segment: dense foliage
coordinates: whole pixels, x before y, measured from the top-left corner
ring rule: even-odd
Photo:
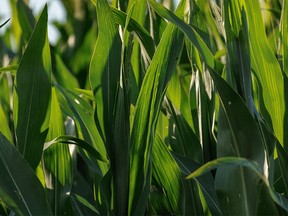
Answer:
[[[55,45],[49,44],[47,29],[47,4],[39,15],[34,16],[26,0],[11,1],[12,18],[0,26],[11,24],[0,39],[0,215],[99,215],[288,215],[288,113],[288,0],[181,0],[176,9],[173,1],[165,0],[114,0],[110,2],[103,0],[61,0],[67,14],[67,23],[54,23],[61,36]]]

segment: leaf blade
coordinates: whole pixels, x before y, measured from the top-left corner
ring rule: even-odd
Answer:
[[[20,215],[40,215],[52,215],[51,210],[47,201],[45,193],[43,188],[40,182],[31,168],[28,164],[15,148],[3,135],[0,131],[0,167],[1,175],[3,175],[0,179],[0,192],[1,200],[11,209]],[[33,194],[30,192],[33,191]]]
[[[16,76],[16,87],[14,103],[15,110],[14,111],[14,120],[16,124],[17,147],[21,153],[31,166],[32,168],[36,168],[40,160],[44,143],[46,137],[48,126],[48,122],[50,110],[51,84],[51,67],[50,50],[47,35],[47,21],[48,19],[47,8],[46,4],[38,21],[30,39],[27,47],[19,65]],[[37,115],[37,119],[33,117]]]

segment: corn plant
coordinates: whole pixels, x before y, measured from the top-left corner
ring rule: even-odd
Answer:
[[[181,0],[177,6],[174,1],[134,0],[121,0],[61,1],[67,13],[67,23],[54,23],[61,35],[55,46],[49,43],[47,26],[49,5],[45,5],[41,13],[35,16],[25,0],[10,1],[12,16],[0,26],[11,24],[0,38],[0,120],[0,215],[220,215],[288,215],[288,138],[287,134],[288,124],[287,110],[288,102],[288,0]]]

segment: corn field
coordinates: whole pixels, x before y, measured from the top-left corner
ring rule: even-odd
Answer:
[[[0,215],[214,215],[288,215],[288,0],[181,0],[179,4],[168,0],[60,0],[68,17],[65,23],[53,22],[60,36],[54,45],[48,41],[48,3],[38,15],[33,12],[27,0],[10,0],[11,18],[0,24],[0,28],[7,28],[0,38]]]

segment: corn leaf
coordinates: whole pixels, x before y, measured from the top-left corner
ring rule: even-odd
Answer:
[[[63,87],[70,90],[74,90],[75,88],[79,88],[79,85],[77,80],[69,70],[63,61],[58,53],[56,53],[52,52],[52,60],[53,74],[57,83]]]
[[[113,127],[114,121],[114,113],[118,82],[120,77],[121,55],[121,40],[115,24],[116,24],[110,7],[106,0],[96,0],[96,7],[98,27],[98,36],[91,62],[89,71],[90,77],[90,84],[96,100],[97,117],[99,121],[100,129],[104,135],[106,148],[109,155],[111,154],[112,148]]]
[[[237,166],[235,165],[240,166],[246,167],[251,169],[258,175],[262,178],[265,179],[265,175],[263,173],[262,169],[256,162],[250,161],[244,158],[236,157],[222,157],[224,158],[219,158],[211,161],[202,166],[187,176],[186,179],[190,179],[198,177],[212,170],[217,168],[221,165],[222,166],[226,165],[226,166],[230,165]]]
[[[19,0],[18,2],[17,0],[17,5],[18,17],[19,23],[21,27],[23,36],[26,42],[27,41],[28,41],[33,31],[33,29],[36,23],[36,21],[32,13],[32,10],[22,1],[24,0]]]
[[[52,200],[52,210],[55,215],[60,214],[72,214],[72,212],[68,195],[71,191],[72,185],[73,172],[71,156],[70,155],[69,146],[65,145],[57,144],[44,151],[44,163],[47,170],[46,176],[50,174],[51,178],[46,178],[46,183],[49,187],[50,200]],[[49,132],[47,136],[46,140],[51,140],[65,133],[64,123],[62,114],[59,102],[57,98],[55,87],[52,88],[51,113],[49,125]],[[47,148],[45,143],[44,150]]]
[[[259,129],[253,117],[238,94],[217,74],[211,69],[210,72],[212,78],[219,93],[222,110],[219,115],[218,124],[218,140],[217,151],[218,157],[225,157],[229,156],[242,157],[256,161],[264,170],[264,147]],[[256,211],[256,205],[257,197],[255,197],[258,191],[255,179],[257,179],[257,175],[249,170],[237,167],[227,167],[224,169],[220,168],[217,172],[215,182],[216,188],[221,195],[219,199],[220,203],[222,206],[223,213],[251,214]],[[228,178],[224,178],[224,176],[229,176],[229,182]],[[237,179],[241,179],[240,183]]]
[[[254,111],[254,103],[252,97],[252,88],[251,86],[252,82],[251,73],[250,52],[250,48],[248,36],[248,25],[245,10],[239,11],[241,9],[239,5],[235,6],[235,1],[227,1],[224,3],[225,15],[225,27],[227,42],[227,72],[227,80],[234,88],[243,99],[246,103],[251,113],[255,112]],[[237,26],[235,23],[239,23]],[[236,25],[234,28],[233,25]]]
[[[276,143],[276,147],[278,156],[278,160],[280,169],[284,184],[286,191],[287,194],[288,192],[288,175],[286,171],[286,170],[288,163],[288,155],[283,148],[279,143]]]
[[[43,145],[47,134],[49,114],[50,112],[51,82],[51,67],[50,50],[47,35],[47,6],[45,6],[29,41],[27,47],[21,60],[16,75],[14,101],[14,118],[16,129],[17,143],[17,147],[21,153],[31,166],[31,167],[35,169],[40,161],[42,154]]]
[[[251,62],[252,68],[261,84],[262,88],[263,100],[263,106],[260,106],[260,110],[265,119],[267,123],[270,123],[270,117],[271,119],[273,128],[276,136],[283,146],[284,140],[284,133],[283,126],[284,122],[285,104],[283,99],[284,97],[284,85],[282,72],[279,64],[276,58],[270,48],[267,41],[259,4],[257,0],[252,0],[246,2],[245,12],[246,11],[249,29],[250,48],[251,54]],[[268,110],[269,116],[266,114]]]
[[[137,5],[136,9],[133,13],[131,20],[128,24],[127,29],[129,31],[135,33],[135,35],[134,35],[137,40],[141,45],[141,47],[145,49],[145,51],[151,60],[155,50],[154,46],[154,42],[153,40],[145,28],[143,28],[141,24],[142,24],[144,16],[140,16],[142,15],[145,8],[144,5],[146,5],[145,1],[140,1]],[[111,7],[111,11],[112,11],[115,22],[120,25],[124,27],[125,26],[127,14],[124,12],[115,8],[116,7]],[[133,3],[133,1],[129,1],[129,9]],[[96,4],[96,0],[91,0],[94,5]],[[140,2],[141,6],[138,6]],[[138,14],[137,11],[141,11]],[[136,19],[139,18],[140,20]],[[134,0],[137,1],[139,0]]]
[[[171,117],[176,127],[176,131],[177,131],[179,135],[177,136],[176,134],[176,144],[171,146],[174,151],[187,157],[192,159],[200,164],[204,163],[203,162],[203,158],[201,145],[197,137],[184,118],[181,114],[173,105],[170,100],[165,100],[164,106],[167,106],[167,110]],[[174,134],[171,136],[175,136]]]
[[[0,170],[1,174],[0,183],[0,200],[4,202],[6,206],[12,210],[19,215],[52,215],[48,202],[46,199],[45,192],[40,182],[36,176],[34,172],[29,165],[25,160],[19,153],[11,143],[5,138],[0,131]]]
[[[137,40],[146,51],[149,57],[152,58],[155,50],[154,46],[154,42],[153,40],[147,31],[132,17],[131,20],[128,25],[127,28],[128,31],[135,32],[136,36],[135,34]],[[127,15],[123,12],[112,7],[112,10],[115,21],[116,22],[122,26],[125,26],[125,22],[126,18]],[[139,6],[135,7],[138,8],[138,7]]]
[[[85,150],[95,158],[95,159],[108,163],[109,161],[96,150],[93,147],[83,140],[79,139],[79,138],[66,135],[63,135],[56,138],[49,142],[45,143],[44,148],[44,150],[48,149],[51,145],[58,143],[76,145],[84,149]]]
[[[195,178],[195,179],[197,183],[200,187],[202,191],[210,211],[211,211],[212,215],[222,215],[221,209],[219,203],[216,192],[214,188],[214,179],[211,173],[207,172],[206,173],[200,176]],[[191,173],[192,173],[201,167],[199,164],[188,158],[174,152],[172,152],[172,154],[179,167],[184,175],[187,176]],[[183,193],[187,193],[187,190],[186,192]]]
[[[0,117],[1,121],[0,128],[1,133],[8,139],[10,143],[13,143],[12,136],[12,134],[10,130],[8,120],[6,115],[5,114],[2,106],[0,102]]]
[[[154,140],[155,129],[162,99],[168,82],[170,79],[176,67],[183,42],[183,34],[170,24],[168,25],[158,46],[144,78],[142,86],[137,100],[135,114],[131,136],[130,161],[129,204],[129,209],[128,214],[144,214],[148,198],[151,175],[151,166],[152,144]],[[184,3],[182,1],[178,9],[179,13],[183,15],[183,7]]]
[[[115,214],[120,215],[126,215],[128,212],[129,181],[129,167],[130,165],[129,160],[130,132],[130,109],[129,86],[129,78],[131,71],[132,38],[127,30],[128,26],[131,21],[131,16],[133,11],[133,7],[128,11],[125,27],[123,31],[123,37],[122,52],[121,56],[122,60],[121,69],[120,80],[117,97],[117,100],[115,104],[115,119],[113,135],[113,141],[111,155],[111,169],[113,177],[112,182],[113,180],[114,208]]]
[[[248,168],[252,170],[263,182],[268,189],[269,192],[272,199],[280,206],[285,210],[288,211],[288,199],[280,194],[274,191],[269,184],[268,180],[263,172],[262,168],[259,164],[254,161],[239,157],[222,157],[224,158],[219,158],[211,161],[207,163],[189,175],[188,174],[187,179],[198,177],[212,170],[217,168],[219,170],[220,167],[225,166],[226,168],[230,166],[239,166]]]
[[[154,145],[153,147],[154,149],[152,153],[153,163],[153,168],[152,175],[156,182],[161,185],[164,190],[169,202],[171,209],[170,213],[178,215],[181,214],[181,198],[180,194],[181,188],[181,177],[179,168],[177,164],[165,144],[158,135],[156,135]]]
[[[90,104],[88,104],[85,100],[74,93],[66,90],[57,85],[56,86],[63,97],[59,99],[62,109],[70,115],[79,125],[79,130],[78,128],[79,133],[83,136],[85,141],[93,148],[106,158],[106,150],[102,139],[100,135],[97,130],[94,120],[93,115],[93,110]],[[100,162],[99,164],[102,174],[107,173],[107,165]]]
[[[72,203],[73,203],[75,210],[78,214],[79,215],[87,215],[88,212],[85,212],[81,211],[81,205],[84,206],[90,210],[92,210],[88,213],[99,215],[99,213],[97,209],[83,197],[77,194],[71,194],[70,198]]]
[[[186,36],[191,42],[198,50],[201,56],[204,60],[206,64],[213,68],[214,68],[214,57],[213,55],[207,46],[199,35],[194,28],[188,25],[178,17],[163,6],[151,0],[148,0],[150,5],[151,5],[156,12],[164,18],[168,20],[174,24],[178,27],[184,32]]]
[[[3,68],[0,68],[0,72],[12,72],[12,73],[16,70],[18,70],[18,65],[10,65]]]
[[[283,69],[287,77],[288,75],[288,4],[287,0],[284,0],[283,3],[281,23],[281,34],[283,50],[283,57],[282,55],[283,61]]]

